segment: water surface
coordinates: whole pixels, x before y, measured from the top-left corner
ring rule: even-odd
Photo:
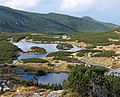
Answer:
[[[56,48],[57,44],[43,44],[39,43],[29,42],[25,41],[25,39],[22,40],[16,43],[12,43],[17,46],[22,50],[24,51],[28,51],[32,46],[44,47],[42,48],[46,49],[47,53],[45,54],[24,54],[19,56],[18,59],[21,60],[19,59],[33,58],[42,58],[49,54],[50,53],[60,51],[60,50]],[[74,47],[70,50],[63,50],[65,51],[69,51],[73,52],[83,49],[76,46],[72,46]]]
[[[68,74],[66,73],[47,73],[46,75],[42,76],[37,76],[38,80],[38,82],[45,85],[49,83],[50,85],[53,84],[62,84],[62,83],[68,76]],[[20,74],[16,75],[27,80],[32,80],[34,75],[26,74]]]

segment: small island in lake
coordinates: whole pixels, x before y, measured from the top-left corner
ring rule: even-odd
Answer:
[[[31,49],[26,52],[28,53],[41,54],[46,54],[47,52],[44,48],[35,46],[31,47]]]
[[[74,47],[70,44],[64,43],[60,43],[62,44],[58,44],[56,47],[57,49],[62,50],[69,50]]]

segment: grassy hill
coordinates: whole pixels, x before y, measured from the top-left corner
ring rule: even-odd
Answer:
[[[114,39],[112,40],[116,39],[114,40],[118,39],[117,40],[119,39],[120,40],[120,34],[119,34],[115,33],[116,30],[118,33],[120,32],[120,27],[113,29],[109,31],[98,33],[90,35],[87,35],[81,38],[79,38],[79,41],[81,41],[95,45],[101,45],[102,46],[109,45],[113,44],[120,45],[120,41],[113,41],[109,41],[109,38]]]
[[[55,33],[68,32],[66,33],[79,32],[100,32],[112,29],[116,27],[117,25],[109,23],[100,22],[95,20],[90,17],[84,17],[82,18],[74,17],[66,15],[59,14],[53,13],[45,14],[41,14],[26,12],[12,9],[7,7],[1,6],[0,7],[0,31],[3,32],[40,32]]]

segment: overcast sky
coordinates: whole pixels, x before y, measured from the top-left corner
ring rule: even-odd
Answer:
[[[120,25],[120,0],[0,0],[0,5],[6,6],[17,9],[33,12],[42,13],[47,13],[52,12],[66,14],[79,17],[86,16],[90,16],[98,20],[106,22],[110,22],[115,23]]]

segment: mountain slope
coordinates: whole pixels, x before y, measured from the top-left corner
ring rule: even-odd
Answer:
[[[100,22],[93,19],[89,17],[77,18],[79,17],[74,17],[66,15],[59,14],[53,13],[45,14],[41,14],[26,12],[12,9],[7,7],[1,6],[0,7],[0,31],[7,32],[30,32],[28,31],[35,32],[45,32],[50,33],[50,32],[54,33],[67,32],[69,33],[74,32],[99,32],[109,30],[114,28],[118,25],[113,24]]]
[[[50,19],[54,20],[68,26],[77,30],[78,31],[87,32],[91,31],[90,32],[94,31],[92,32],[100,32],[98,31],[102,32],[100,31],[110,30],[112,28],[116,27],[116,25],[110,23],[106,23],[97,21],[90,17],[85,17],[81,18],[69,16],[67,15],[62,15],[53,13],[49,13],[51,14],[43,15],[43,16]]]
[[[72,30],[72,28],[67,27],[55,21],[43,18],[44,17],[39,17],[39,19],[35,19],[30,16],[25,15],[23,14],[19,11],[18,11],[4,7],[0,7],[0,31],[9,32],[14,32],[29,31],[34,31],[43,32],[47,32],[48,30],[51,31],[58,31],[60,32],[61,30],[60,29],[65,32],[72,32],[75,30]]]

